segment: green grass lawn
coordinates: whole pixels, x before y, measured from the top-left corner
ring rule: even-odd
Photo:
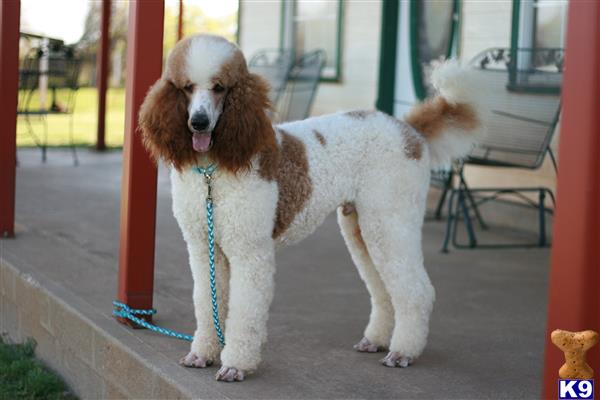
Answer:
[[[70,400],[77,399],[74,395],[69,392],[67,387],[60,378],[45,368],[34,356],[35,343],[31,341],[18,345],[10,345],[4,342],[0,336],[0,399],[23,400],[27,399]]]
[[[86,146],[95,144],[97,124],[97,92],[95,88],[80,88],[77,93],[73,117],[75,144]],[[106,145],[112,147],[123,145],[125,109],[125,88],[111,88],[107,92],[106,135]],[[48,145],[53,146],[69,145],[69,124],[71,116],[67,115],[47,115],[48,131]],[[19,116],[17,124],[17,146],[31,146],[35,145],[33,138],[27,132],[27,124],[24,116]],[[43,138],[44,126],[40,117],[30,116],[33,129],[39,138]],[[30,101],[32,105],[39,104],[39,100],[35,97]],[[57,97],[60,105],[63,93],[59,93]]]

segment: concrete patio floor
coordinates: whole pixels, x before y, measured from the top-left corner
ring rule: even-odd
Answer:
[[[214,381],[215,367],[202,370],[178,367],[177,360],[186,353],[189,343],[120,325],[111,316],[111,301],[115,298],[118,259],[121,153],[117,151],[101,154],[80,150],[81,165],[73,168],[68,151],[50,150],[47,164],[41,164],[37,150],[23,150],[19,152],[20,165],[17,171],[17,239],[0,240],[0,259],[24,277],[40,286],[92,327],[91,333],[79,334],[76,328],[66,332],[68,342],[85,341],[91,334],[90,357],[78,355],[83,366],[92,370],[91,377],[77,377],[82,368],[74,368],[68,351],[60,348],[60,339],[51,339],[52,352],[44,349],[49,345],[39,338],[41,356],[53,368],[59,370],[82,398],[117,397],[173,397],[274,399],[351,398],[355,399],[540,398],[549,250],[545,249],[452,251],[449,255],[439,253],[444,229],[443,222],[426,222],[424,242],[426,265],[437,292],[428,346],[422,357],[408,369],[385,368],[377,362],[384,354],[358,354],[351,346],[360,339],[369,314],[369,297],[348,255],[333,215],[310,239],[282,251],[277,257],[276,292],[269,320],[269,339],[261,368],[244,383],[227,384]],[[160,168],[158,198],[155,291],[156,324],[189,333],[195,328],[191,300],[192,285],[184,242],[170,210],[169,183],[166,168]],[[15,337],[29,335],[23,314],[12,327],[8,316],[12,306],[22,307],[18,281],[13,291],[14,302],[3,300],[3,330]],[[109,347],[130,349],[123,352],[134,361],[104,355]]]

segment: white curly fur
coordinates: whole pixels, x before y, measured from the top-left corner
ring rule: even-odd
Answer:
[[[479,100],[485,95],[483,92],[485,85],[479,81],[479,77],[460,65],[457,60],[451,60],[438,64],[433,70],[431,76],[431,83],[438,93],[450,103],[455,104],[464,103],[474,108],[481,121],[486,111],[483,106],[484,102]],[[467,132],[455,129],[447,129],[440,135],[429,141],[431,165],[432,170],[449,169],[453,160],[462,158],[469,154],[476,142],[482,139],[485,133],[484,125],[480,124],[478,128]]]
[[[268,310],[273,296],[276,248],[299,241],[314,231],[331,212],[337,209],[340,228],[355,264],[371,295],[372,312],[363,336],[371,343],[407,357],[400,365],[406,366],[408,359],[418,357],[424,349],[428,333],[428,323],[434,300],[434,291],[423,264],[421,233],[431,166],[446,164],[452,157],[464,155],[473,143],[472,133],[448,132],[429,144],[408,125],[382,113],[363,114],[339,113],[285,124],[278,126],[302,142],[306,150],[313,193],[282,236],[272,240],[279,190],[277,182],[264,180],[259,173],[259,162],[256,158],[250,171],[234,176],[220,169],[215,172],[213,189],[215,236],[218,252],[216,260],[219,307],[227,345],[221,350],[213,327],[208,274],[205,204],[207,190],[203,177],[191,170],[171,172],[173,210],[187,244],[194,283],[194,302],[197,327],[191,347],[190,359],[215,360],[220,356],[223,366],[248,372],[256,369],[260,361],[261,345],[266,341]],[[434,74],[434,83],[448,101],[461,102],[469,98],[471,88],[463,89],[466,77],[460,69],[447,64]],[[353,203],[355,213],[342,213],[341,205]],[[420,150],[418,156],[411,156],[409,147],[416,141]],[[322,136],[322,140],[315,136],[315,130]]]

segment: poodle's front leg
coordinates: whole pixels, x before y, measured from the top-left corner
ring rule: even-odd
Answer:
[[[274,244],[270,238],[259,243],[255,242],[250,246],[242,246],[238,245],[231,249],[223,249],[230,263],[230,295],[228,316],[226,322],[225,340],[226,344],[221,354],[222,367],[217,374],[217,380],[228,381],[240,381],[244,379],[245,373],[255,370],[261,359],[261,345],[266,341],[268,312],[274,290]]]
[[[188,245],[190,256],[190,262],[194,281],[193,296],[194,309],[197,325],[190,351],[187,355],[180,360],[180,364],[189,367],[203,368],[209,366],[218,359],[221,348],[218,341],[213,322],[210,286],[209,263],[207,251],[203,247],[203,241],[198,241],[199,248],[197,250],[194,245]],[[220,317],[222,321],[226,318],[227,308],[229,269],[227,260],[217,246],[215,258],[218,306]]]

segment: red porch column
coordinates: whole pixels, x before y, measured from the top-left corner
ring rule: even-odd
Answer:
[[[123,153],[123,172],[121,196],[121,212],[118,299],[134,308],[151,308],[153,292],[155,229],[157,168],[144,149],[138,131],[138,111],[149,88],[160,76],[162,67],[164,0],[148,1],[139,0],[130,2],[127,60],[125,139]]]
[[[179,5],[178,22],[177,41],[181,40],[183,37],[183,17],[184,9],[183,0],[179,0]]]
[[[101,151],[106,149],[105,140],[106,98],[108,70],[109,48],[110,30],[111,0],[102,0],[101,27],[101,31],[100,42],[97,51],[97,82],[98,104],[98,117],[97,130],[96,149]]]
[[[564,362],[563,354],[548,340],[553,329],[564,329],[574,331],[593,329],[600,332],[600,227],[600,41],[600,1],[569,1],[565,72],[562,98],[563,102],[559,156],[560,164],[557,189],[558,197],[554,230],[550,279],[548,322],[546,336],[543,398],[557,399],[557,389],[558,370]],[[600,371],[600,349],[598,345],[588,351],[588,361],[595,370],[597,379]]]
[[[14,237],[15,191],[16,153],[16,123],[17,117],[18,83],[19,32],[20,22],[20,0],[0,1],[0,237]]]

